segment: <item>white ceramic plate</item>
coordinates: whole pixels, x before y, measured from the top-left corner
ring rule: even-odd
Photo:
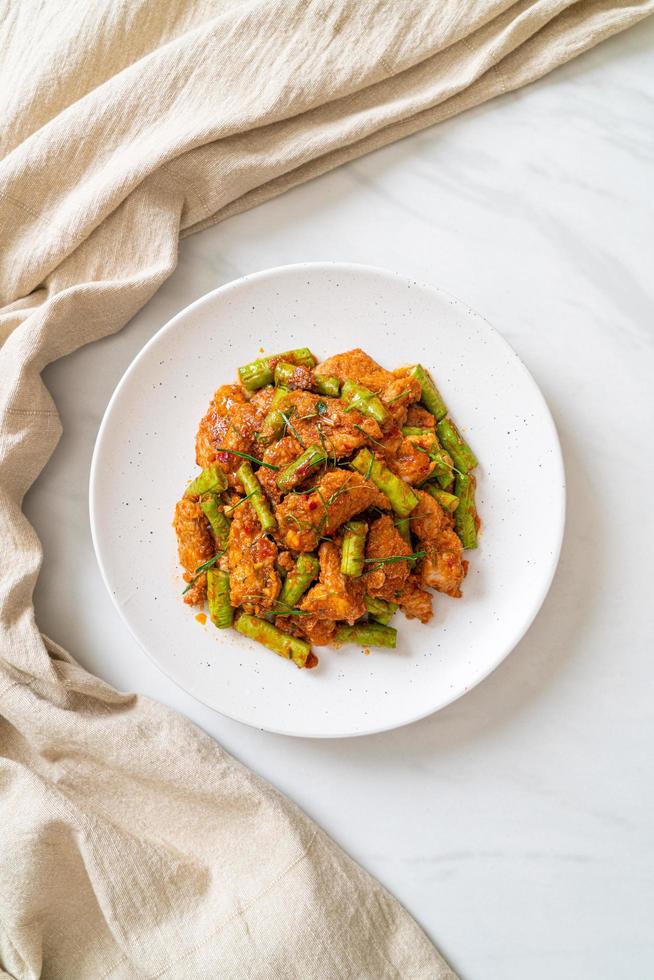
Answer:
[[[215,290],[182,311],[153,337],[131,364],[112,397],[99,432],[91,468],[90,507],[94,545],[104,580],[116,605],[138,642],[168,676],[204,703],[229,716],[262,729],[302,736],[350,736],[390,729],[427,716],[468,691],[493,670],[523,636],[545,598],[557,564],[564,525],[564,475],[559,444],[551,416],[537,386],[512,349],[484,319],[443,292],[385,271],[361,266],[323,263],[283,267],[249,276]],[[388,368],[418,361],[431,369],[452,414],[479,457],[478,506],[483,523],[479,549],[468,553],[470,568],[460,601],[436,594],[434,619],[427,627],[396,614],[397,650],[366,654],[358,647],[321,648],[319,668],[303,671],[235,632],[201,625],[181,599],[182,583],[171,522],[176,501],[195,472],[194,443],[196,428],[216,387],[235,378],[237,367],[260,354],[307,345],[321,358],[359,345]]]

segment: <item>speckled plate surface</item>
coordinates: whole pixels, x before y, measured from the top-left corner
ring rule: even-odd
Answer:
[[[542,603],[556,569],[564,525],[565,491],[560,447],[550,413],[533,379],[511,348],[485,320],[448,294],[385,271],[362,266],[322,263],[275,268],[225,285],[184,309],[152,338],[129,367],[110,401],[98,435],[91,471],[90,508],[94,545],[103,577],[115,604],[139,643],[167,675],[206,705],[254,727],[300,736],[333,737],[360,735],[404,725],[436,711],[475,686],[501,662],[525,633]],[[427,627],[396,614],[397,650],[365,652],[356,646],[318,649],[320,666],[303,672],[241,635],[197,623],[194,610],[184,605],[171,520],[175,503],[196,471],[194,452],[195,431],[215,388],[234,379],[237,367],[260,355],[305,345],[321,358],[359,345],[388,368],[419,361],[432,371],[454,417],[479,457],[478,506],[484,525],[478,550],[468,553],[470,569],[460,601],[436,594],[434,619]]]

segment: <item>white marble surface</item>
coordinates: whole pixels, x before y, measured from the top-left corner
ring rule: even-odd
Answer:
[[[66,427],[61,443],[25,504],[45,546],[45,562],[35,598],[39,624],[91,669],[122,689],[136,689],[177,708],[217,738],[225,747],[291,796],[404,903],[467,980],[609,980],[654,977],[652,618],[650,551],[652,512],[647,474],[652,441],[653,178],[654,20],[584,56],[541,82],[355,163],[182,243],[177,272],[124,332],[72,355],[44,372]],[[337,258],[386,266],[440,285],[486,315],[522,355],[549,401],[561,435],[569,484],[569,519],[560,568],[548,600],[526,639],[495,674],[465,698],[425,721],[395,732],[344,742],[299,740],[261,733],[216,715],[173,686],[135,645],[104,590],[92,551],[87,508],[88,471],[96,432],[111,392],[133,356],[158,327],[203,292],[242,274],[277,264]]]

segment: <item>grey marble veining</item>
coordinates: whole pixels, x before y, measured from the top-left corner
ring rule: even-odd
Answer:
[[[467,980],[607,980],[654,977],[654,900],[652,747],[654,734],[652,699],[651,507],[654,310],[653,186],[654,22],[649,21],[582,57],[536,84],[384,150],[181,243],[178,271],[123,332],[48,367],[44,375],[62,414],[65,431],[59,447],[25,503],[45,547],[45,563],[35,598],[42,629],[117,687],[142,691],[186,713],[232,752],[291,796],[393,892],[415,916]],[[518,350],[546,394],[561,434],[569,487],[568,523],[560,567],[545,606],[522,643],[489,680],[437,715],[402,730],[343,743],[291,739],[254,731],[216,715],[174,687],[137,648],[106,596],[94,559],[87,514],[88,471],[95,435],[110,393],[134,355],[158,327],[203,292],[247,272],[284,263],[324,258],[384,265],[443,287],[485,315]]]

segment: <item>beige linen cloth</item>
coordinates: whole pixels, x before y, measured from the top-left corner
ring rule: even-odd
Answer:
[[[0,625],[0,960],[6,976],[18,978],[326,978],[446,978],[454,975],[415,923],[393,899],[287,800],[237,763],[186,720],[143,697],[115,692],[38,632],[31,597],[42,558],[39,541],[20,510],[23,496],[57,445],[59,417],[39,374],[49,362],[122,327],[176,267],[177,240],[344,162],[534,79],[652,11],[651,2],[539,0],[535,2],[392,0],[16,0],[0,4]]]

